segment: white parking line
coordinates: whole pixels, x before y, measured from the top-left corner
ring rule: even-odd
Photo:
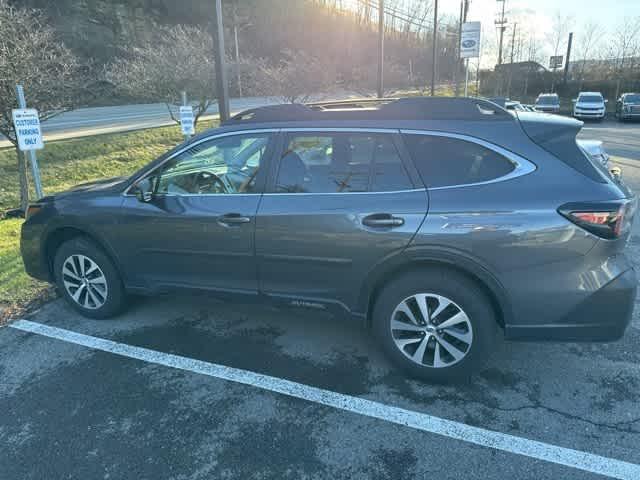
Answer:
[[[126,357],[251,386],[388,422],[490,448],[496,449],[619,479],[630,480],[640,480],[640,465],[604,457],[586,452],[566,448],[468,425],[418,412],[404,409],[357,397],[342,394],[275,377],[121,343],[25,320],[20,320],[10,325],[11,328]]]

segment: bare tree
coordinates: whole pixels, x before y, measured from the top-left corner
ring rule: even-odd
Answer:
[[[258,76],[254,81],[255,89],[264,95],[275,95],[281,98],[285,103],[303,103],[307,101],[315,94],[326,92],[336,82],[332,64],[321,62],[318,58],[310,56],[304,52],[288,50],[284,52],[284,59],[277,66],[261,66]]]
[[[176,106],[181,104],[181,92],[186,91],[189,98],[195,102],[194,126],[213,102],[216,91],[213,42],[211,33],[199,27],[180,25],[167,28],[158,27],[158,38],[129,49],[124,57],[117,60],[106,68],[106,78],[115,84],[119,91],[140,100],[146,100],[154,102],[161,101],[166,104],[172,120],[179,124]]]
[[[553,18],[550,32],[547,36],[547,40],[551,47],[551,51],[553,52],[553,56],[559,56],[559,54],[563,49],[568,36],[569,31],[571,27],[572,18],[573,17],[561,14],[558,10]],[[556,70],[554,67],[552,74],[552,80],[551,91],[554,92],[555,82],[555,74]]]
[[[529,84],[531,75],[536,71],[536,63],[540,63],[542,60],[542,47],[541,42],[536,36],[535,31],[529,31],[525,46],[526,58],[529,63],[525,77],[523,92],[523,97],[528,95]]]
[[[85,76],[88,67],[82,67],[77,59],[55,36],[53,30],[39,11],[31,9],[16,8],[10,5],[4,0],[0,0],[0,131],[16,148],[18,163],[20,190],[20,209],[25,212],[29,202],[28,178],[24,155],[17,149],[17,142],[11,114],[12,109],[18,108],[15,87],[18,83],[24,86],[28,104],[39,111],[40,120],[44,121],[63,112],[73,108],[86,99]]]
[[[612,33],[610,45],[610,56],[613,60],[613,74],[617,80],[615,98],[619,96],[622,83],[632,74],[636,63],[636,58],[640,52],[640,17],[625,17],[615,29]]]
[[[576,47],[576,58],[580,60],[577,76],[579,83],[578,91],[582,89],[587,63],[593,57],[596,45],[603,32],[599,24],[593,21],[589,21],[584,27],[584,29],[578,38],[578,41]]]
[[[409,69],[409,65],[405,66],[392,61],[386,61],[384,75],[384,96],[387,96],[398,90],[416,86],[412,81],[412,74]],[[358,93],[365,96],[370,96],[375,92],[377,85],[377,65],[372,63],[364,67],[360,66],[354,66],[351,75],[351,82],[349,82],[348,87]]]

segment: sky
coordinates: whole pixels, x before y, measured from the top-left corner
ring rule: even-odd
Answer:
[[[607,32],[613,31],[625,17],[640,17],[640,0],[506,0],[505,16],[509,22],[505,35],[510,35],[512,23],[517,22],[519,28],[523,27],[535,33],[540,42],[542,53],[547,59],[552,52],[547,40],[553,19],[558,13],[569,18],[570,31],[574,31],[574,47],[579,40],[581,33],[588,22],[597,22],[603,30],[600,40],[600,48],[607,39]],[[471,0],[467,21],[480,21],[482,25],[482,42],[483,52],[481,60],[481,67],[490,67],[496,63],[497,55],[497,33],[493,23],[502,4],[494,0]],[[439,0],[439,8],[443,13],[458,16],[460,7],[460,0]]]

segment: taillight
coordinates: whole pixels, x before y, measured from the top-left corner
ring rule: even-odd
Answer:
[[[584,229],[602,238],[609,239],[615,239],[626,233],[629,229],[632,223],[636,208],[637,201],[635,198],[606,202],[582,202],[566,204],[559,208],[558,212],[569,220]]]

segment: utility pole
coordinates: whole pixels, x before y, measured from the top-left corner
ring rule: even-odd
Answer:
[[[222,16],[222,9],[221,0],[215,0],[215,38],[216,42],[215,51],[216,77],[216,81],[218,105],[220,120],[225,122],[229,117],[229,104],[228,89],[224,51],[224,34]]]
[[[510,64],[508,82],[507,86],[506,97],[510,97],[510,92],[512,81],[513,72],[514,66],[513,67],[514,62],[515,44],[516,33],[517,27],[517,23],[514,23],[513,28],[511,44]]]
[[[434,0],[434,18],[433,27],[432,62],[432,67],[431,90],[431,96],[435,96],[436,67],[437,63],[436,53],[437,43],[437,34],[438,12],[438,0]]]
[[[242,88],[240,68],[239,48],[238,39],[238,25],[237,6],[237,2],[234,2],[233,7],[233,21],[234,43],[235,56],[236,68],[236,77],[238,93],[239,97],[243,96],[242,92]]]
[[[453,71],[453,79],[455,91],[454,94],[457,97],[459,94],[459,86],[457,78],[457,74],[460,66],[460,47],[462,31],[463,18],[464,0],[461,0],[460,5],[460,12],[458,26],[457,45],[455,49],[456,58],[455,59],[456,65]]]
[[[384,95],[383,81],[384,65],[384,0],[379,0],[379,4],[378,8],[379,12],[378,21],[378,61],[377,84],[377,94],[378,98],[382,98]]]
[[[506,27],[507,21],[505,17],[505,12],[506,0],[497,0],[497,2],[502,2],[502,5],[500,17],[493,22],[499,30],[499,39],[498,60],[497,65],[501,65],[503,58],[503,42],[504,34]],[[498,68],[496,69],[495,82],[495,90],[494,94],[496,97],[501,90],[502,79],[502,75],[497,75]]]
[[[573,32],[570,32],[569,35],[567,49],[564,71],[564,73],[563,84],[566,85],[569,66],[570,57],[572,45]]]
[[[502,2],[502,8],[500,18],[494,22],[499,30],[499,42],[498,61],[498,65],[502,64],[503,40],[504,32],[506,28],[507,21],[505,17],[505,10],[506,0],[497,0],[498,2]]]
[[[461,0],[460,7],[460,13],[458,33],[458,42],[456,50],[458,53],[456,59],[457,65],[453,72],[454,77],[455,91],[455,96],[458,96],[459,92],[459,85],[457,79],[457,74],[459,71],[461,66],[464,66],[464,61],[458,57],[460,57],[460,47],[462,31],[462,25],[466,22],[467,18],[468,11],[470,3],[470,0]]]

